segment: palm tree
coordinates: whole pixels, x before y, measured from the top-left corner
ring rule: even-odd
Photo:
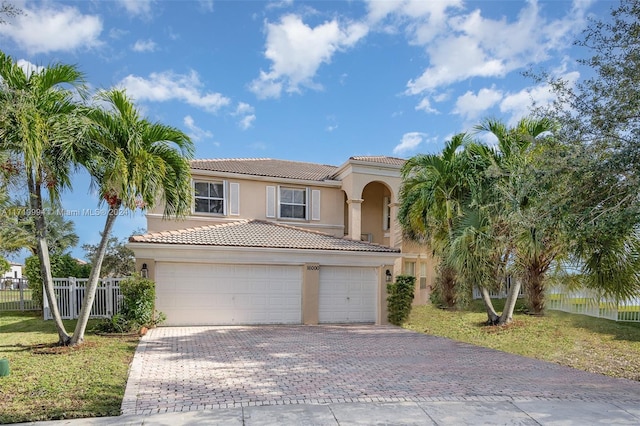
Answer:
[[[71,166],[74,162],[74,146],[83,136],[82,126],[78,114],[77,104],[74,100],[74,93],[83,93],[83,74],[74,66],[62,64],[53,64],[40,71],[24,70],[10,57],[0,51],[0,108],[2,115],[0,122],[0,151],[7,151],[20,158],[24,171],[25,181],[30,197],[29,202],[34,218],[38,253],[46,293],[59,337],[59,343],[67,343],[70,338],[64,327],[58,309],[54,293],[46,234],[46,221],[43,211],[44,192],[48,193],[48,198],[53,205],[58,205],[61,191],[70,187]]]
[[[449,256],[447,255],[453,235],[456,218],[460,216],[463,202],[468,193],[468,170],[463,152],[464,145],[469,142],[467,135],[463,133],[454,136],[447,144],[439,155],[428,154],[418,155],[409,159],[402,168],[402,176],[403,180],[400,192],[400,205],[398,219],[406,236],[411,239],[429,243],[434,251],[441,259],[438,282],[445,304],[449,307],[455,306],[457,301],[456,286],[457,279],[455,271],[448,263]]]
[[[158,123],[152,123],[142,117],[124,91],[112,89],[98,94],[96,99],[106,104],[110,109],[94,108],[86,113],[91,123],[90,138],[94,143],[91,149],[85,153],[84,165],[90,173],[102,203],[107,203],[108,212],[98,247],[94,257],[82,307],[70,345],[76,345],[83,341],[89,314],[93,303],[103,261],[112,227],[122,209],[132,211],[138,208],[152,208],[159,202],[164,202],[164,216],[183,216],[189,212],[192,204],[192,193],[189,160],[193,154],[194,147],[188,136],[178,129]]]
[[[534,209],[535,197],[545,196],[538,190],[535,182],[527,172],[532,166],[530,149],[534,141],[554,129],[550,120],[524,118],[511,128],[496,120],[488,119],[476,126],[476,131],[491,133],[497,140],[497,147],[476,150],[486,160],[489,179],[485,181],[491,188],[483,193],[490,196],[486,199],[476,203],[487,207],[488,217],[495,231],[493,238],[498,241],[502,236],[505,243],[501,247],[502,254],[494,258],[499,262],[496,271],[503,271],[507,264],[511,263],[520,280],[512,281],[505,308],[498,322],[503,323],[510,321],[522,280],[527,294],[530,308],[534,313],[541,314],[544,308],[544,285],[545,275],[554,261],[562,252],[563,245],[559,235],[551,226],[546,226],[539,215],[540,211]],[[504,273],[498,273],[495,281],[502,281]],[[482,297],[486,302],[490,303],[490,299]]]

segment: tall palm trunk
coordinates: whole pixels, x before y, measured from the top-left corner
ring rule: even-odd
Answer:
[[[480,289],[482,297],[488,317],[487,323],[490,325],[496,325],[499,321],[500,318],[495,310],[492,302],[490,296],[488,289],[482,287]]]
[[[118,215],[120,203],[110,207],[102,234],[101,240],[93,260],[92,268],[85,292],[83,303],[73,335],[69,344],[73,346],[77,345],[83,342],[87,324],[94,301],[100,276],[101,268],[108,244],[110,234],[116,219]]]
[[[545,303],[544,278],[544,272],[536,264],[530,266],[526,272],[525,281],[525,287],[529,308],[534,315],[541,315],[544,313]]]
[[[39,260],[44,288],[51,312],[57,331],[59,338],[59,344],[64,345],[68,344],[70,337],[66,330],[59,311],[54,289],[48,246],[46,239],[46,226],[43,208],[41,187],[34,177],[32,173],[28,173],[28,183],[30,195],[30,204],[34,217],[34,222],[36,233],[37,253]]]
[[[498,322],[498,325],[502,325],[507,324],[511,322],[513,318],[513,314],[521,286],[520,280],[514,280],[512,283],[507,296],[503,310]]]
[[[440,271],[441,275],[441,279],[440,281],[441,285],[442,297],[446,307],[450,308],[454,308],[457,302],[456,275],[456,271],[452,268],[448,266],[443,266]]]
[[[442,277],[441,283],[442,285],[442,294],[445,305],[449,308],[454,308],[457,303],[457,273],[455,269],[449,266],[444,266],[441,271]],[[447,200],[446,203],[447,229],[449,238],[449,242],[453,241],[454,236],[453,233],[453,209],[451,200]]]

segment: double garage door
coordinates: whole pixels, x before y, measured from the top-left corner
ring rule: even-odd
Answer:
[[[156,266],[156,309],[168,316],[165,325],[229,325],[252,324],[300,324],[302,320],[302,266],[279,265],[188,264],[184,263],[158,262]],[[376,300],[377,274],[375,268],[321,266],[319,289],[319,319],[321,323],[362,322],[374,322],[376,315]]]

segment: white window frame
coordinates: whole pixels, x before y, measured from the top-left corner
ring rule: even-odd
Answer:
[[[277,202],[278,218],[282,219],[293,220],[308,220],[310,207],[310,199],[309,188],[300,188],[285,186],[278,186],[277,197]],[[281,199],[283,190],[288,190],[299,191],[304,192],[305,201],[304,204],[294,203],[285,203],[288,205],[298,206],[303,205],[304,207],[304,217],[300,218],[298,217],[294,217],[282,216],[281,208],[283,203]]]
[[[227,206],[228,202],[227,198],[227,182],[223,180],[219,181],[201,180],[192,180],[193,184],[194,192],[194,197],[193,212],[197,214],[204,214],[218,216],[227,216]],[[216,184],[222,184],[222,197],[211,197],[197,196],[195,193],[195,188],[197,183]],[[195,199],[199,199],[214,200],[222,200],[222,213],[211,212],[197,211],[196,208],[197,204]]]
[[[427,287],[427,283],[428,265],[427,263],[423,261],[424,262],[420,262],[420,267],[419,288],[421,289],[426,289]]]
[[[416,261],[414,260],[408,260],[404,262],[404,273],[405,275],[416,276]]]

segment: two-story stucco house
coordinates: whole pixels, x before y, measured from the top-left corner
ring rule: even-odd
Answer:
[[[395,275],[406,273],[416,276],[416,304],[427,302],[433,278],[433,261],[427,248],[402,241],[402,234],[396,221],[398,193],[401,181],[400,172],[404,160],[388,157],[352,157],[341,166],[335,166],[270,159],[233,159],[193,160],[191,164],[195,198],[192,212],[185,220],[164,220],[160,208],[147,214],[147,235],[131,237],[129,246],[136,254],[137,269],[156,281],[156,309],[166,314],[166,325],[215,324],[260,324],[264,323],[303,324],[363,322],[386,323],[386,285]]]

